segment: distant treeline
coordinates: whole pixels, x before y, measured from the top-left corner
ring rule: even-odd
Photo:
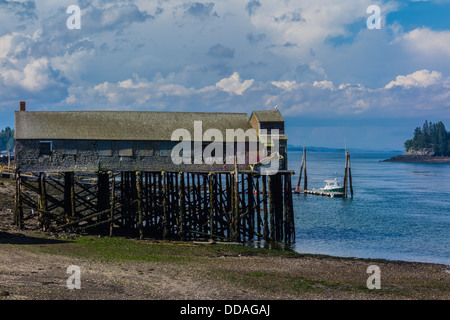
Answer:
[[[0,132],[0,151],[13,151],[14,149],[15,142],[14,137],[14,129],[9,128],[11,127],[6,127],[5,129]]]
[[[440,121],[436,123],[429,122],[426,120],[422,127],[417,127],[414,132],[414,136],[413,139],[407,140],[404,144],[407,151],[411,149],[416,150],[424,149],[425,148],[429,148],[433,150],[436,156],[450,156],[450,132],[447,131],[443,123]]]

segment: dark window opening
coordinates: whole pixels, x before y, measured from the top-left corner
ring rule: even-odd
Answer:
[[[112,156],[112,146],[110,141],[99,141],[98,144],[98,150],[99,156],[103,156],[108,157]]]
[[[40,155],[51,155],[52,153],[52,142],[50,141],[41,141],[40,144]]]

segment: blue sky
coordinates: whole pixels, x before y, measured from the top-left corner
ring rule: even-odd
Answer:
[[[434,122],[442,120],[450,131],[450,1],[298,0],[234,0],[220,1],[144,0],[90,1],[60,0],[26,1],[0,1],[0,128],[14,125],[14,110],[18,109],[20,100],[27,101],[27,110],[149,110],[241,112],[279,108],[285,119],[290,144],[332,147],[344,147],[345,140],[350,148],[403,149],[403,143],[425,119]],[[65,11],[72,4],[81,8],[81,29],[70,30],[65,26],[69,15]],[[365,24],[370,15],[366,11],[371,4],[381,8],[381,29],[369,30]]]

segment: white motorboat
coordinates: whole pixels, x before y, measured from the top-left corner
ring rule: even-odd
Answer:
[[[343,187],[337,179],[336,177],[334,180],[324,180],[325,184],[324,188],[322,190],[325,192],[343,192]]]

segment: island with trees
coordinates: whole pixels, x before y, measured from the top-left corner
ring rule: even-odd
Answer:
[[[405,141],[404,146],[406,150],[406,153],[391,158],[383,161],[398,162],[408,162],[431,163],[450,163],[450,132],[447,131],[442,121],[435,123],[429,122],[426,120],[422,127],[415,127],[413,138]]]

